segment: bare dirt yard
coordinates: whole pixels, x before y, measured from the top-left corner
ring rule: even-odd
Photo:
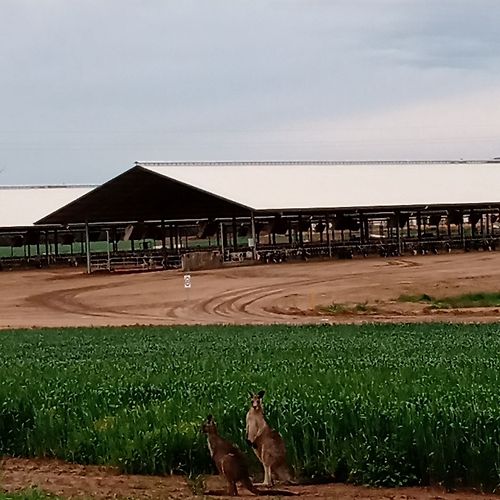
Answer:
[[[500,291],[500,253],[477,253],[393,258],[378,258],[254,266],[192,272],[192,289],[184,290],[182,273],[178,271],[147,273],[85,276],[82,269],[51,269],[0,273],[0,328],[94,326],[150,324],[260,324],[277,323],[395,321],[498,321],[500,316],[499,308],[482,308],[458,310],[433,310],[421,303],[403,303],[396,299],[402,294],[427,294],[438,297],[485,291]],[[194,498],[196,494],[223,493],[224,483],[218,478],[209,478],[200,485],[179,477],[125,476],[110,468],[82,466],[47,460],[5,459],[0,478],[0,489],[11,491],[33,486],[67,497],[124,498]],[[471,492],[448,493],[438,488],[373,489],[334,484],[288,487],[302,498],[374,499],[453,499],[496,498]],[[359,313],[323,314],[319,307],[333,304],[365,305]]]
[[[75,465],[53,460],[4,459],[0,474],[0,489],[11,492],[32,487],[67,498],[83,498],[110,499],[123,498],[146,499],[181,499],[214,498],[225,496],[225,483],[220,477],[215,476],[191,481],[179,476],[158,477],[154,476],[121,475],[115,469],[104,467]],[[288,498],[279,493],[293,493],[296,497],[306,500],[321,499],[360,500],[499,500],[493,495],[483,495],[472,491],[448,492],[441,488],[370,488],[353,486],[342,484],[328,484],[330,485],[277,486],[271,498]],[[266,496],[256,496],[239,487],[240,498],[269,498],[270,490]]]
[[[498,291],[500,287],[500,253],[476,252],[433,256],[355,259],[350,261],[331,261],[265,265],[192,272],[192,289],[184,290],[182,272],[175,271],[129,274],[105,274],[85,276],[82,269],[59,269],[0,272],[0,327],[79,326],[153,324],[204,324],[223,323],[242,324],[380,321],[493,321],[500,318],[500,308],[490,308],[458,310],[432,310],[424,304],[397,302],[401,294],[427,294],[438,297],[483,291]],[[319,312],[319,307],[332,304],[369,305],[368,312],[329,315]]]

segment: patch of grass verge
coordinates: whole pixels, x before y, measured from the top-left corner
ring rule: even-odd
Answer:
[[[480,292],[478,293],[472,293],[440,298],[435,298],[427,294],[413,295],[400,295],[397,300],[400,302],[423,303],[430,304],[430,308],[439,309],[468,308],[477,307],[500,307],[500,292]]]
[[[324,314],[334,315],[351,314],[355,314],[372,313],[377,311],[376,307],[370,305],[366,303],[359,303],[353,306],[351,306],[344,304],[339,304],[333,303],[327,306],[320,306],[318,310]]]
[[[42,491],[38,489],[29,489],[15,492],[0,492],[0,500],[45,500],[49,499],[56,500],[62,498]]]

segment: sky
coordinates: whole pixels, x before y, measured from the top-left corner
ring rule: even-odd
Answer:
[[[46,184],[101,183],[143,160],[190,161],[483,159],[500,157],[500,0],[5,0],[0,0],[0,184]]]

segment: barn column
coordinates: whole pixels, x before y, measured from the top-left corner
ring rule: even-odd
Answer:
[[[464,221],[463,216],[464,218],[463,209],[460,209],[459,214],[460,212],[460,218],[459,229],[462,246],[464,249],[465,247],[465,238],[464,225]]]
[[[417,229],[418,241],[421,242],[422,235],[421,220],[421,214],[419,210],[417,213],[416,219],[417,221]]]
[[[181,253],[181,246],[180,233],[179,226],[177,223],[175,226],[176,230],[175,237],[175,242],[177,251],[177,255]]]
[[[163,218],[161,221],[161,228],[162,248],[162,252],[164,264],[164,268],[168,267],[167,266],[167,259],[166,238],[166,233],[165,222]]]
[[[45,242],[46,254],[47,266],[51,265],[50,264],[50,257],[49,252],[50,254],[50,249],[49,236],[48,231],[45,231]]]
[[[219,228],[220,232],[220,246],[221,254],[224,261],[225,242],[225,240],[224,227],[223,222],[220,222]]]
[[[54,239],[55,249],[55,253],[56,259],[59,255],[58,235],[58,231],[56,228],[54,231]]]
[[[232,223],[233,241],[233,248],[235,252],[237,251],[238,247],[238,239],[237,226],[236,219],[234,216],[232,219]]]
[[[87,274],[91,274],[91,268],[90,249],[90,242],[89,227],[88,222],[85,222],[85,242],[86,258]]]
[[[174,247],[173,234],[173,227],[171,223],[169,226],[169,242],[170,252],[172,253]]]
[[[254,214],[255,213],[251,212],[251,224],[252,244],[252,251],[253,259],[256,260],[257,258],[257,245],[256,236],[255,221]]]
[[[327,213],[325,216],[326,235],[327,239],[328,253],[329,258],[333,257],[332,256],[331,238],[329,226],[329,216]]]
[[[106,229],[106,245],[107,253],[107,269],[109,273],[111,270],[111,263],[110,244],[110,230],[108,229]]]
[[[302,216],[303,215],[299,214],[298,219],[298,225],[299,241],[299,245],[302,249],[303,245],[303,241],[302,222]]]
[[[398,255],[401,255],[402,251],[401,244],[400,217],[400,213],[401,212],[397,211],[394,213],[394,217],[396,228],[396,234],[398,251]]]
[[[365,242],[364,227],[364,223],[363,216],[361,213],[359,216],[359,229],[360,239],[360,243],[362,246]]]

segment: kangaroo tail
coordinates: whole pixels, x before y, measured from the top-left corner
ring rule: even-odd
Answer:
[[[283,464],[282,466],[276,469],[275,470],[276,473],[279,479],[287,484],[293,484],[294,482],[290,470],[286,464]]]
[[[244,487],[249,491],[255,495],[259,496],[260,495],[265,494],[265,492],[262,492],[255,487],[249,477],[247,477],[241,481]]]
[[[249,477],[241,481],[244,487],[253,494],[257,496],[277,496],[281,497],[288,496],[297,496],[298,494],[294,492],[283,490],[265,490],[263,491],[256,488],[253,484]]]

